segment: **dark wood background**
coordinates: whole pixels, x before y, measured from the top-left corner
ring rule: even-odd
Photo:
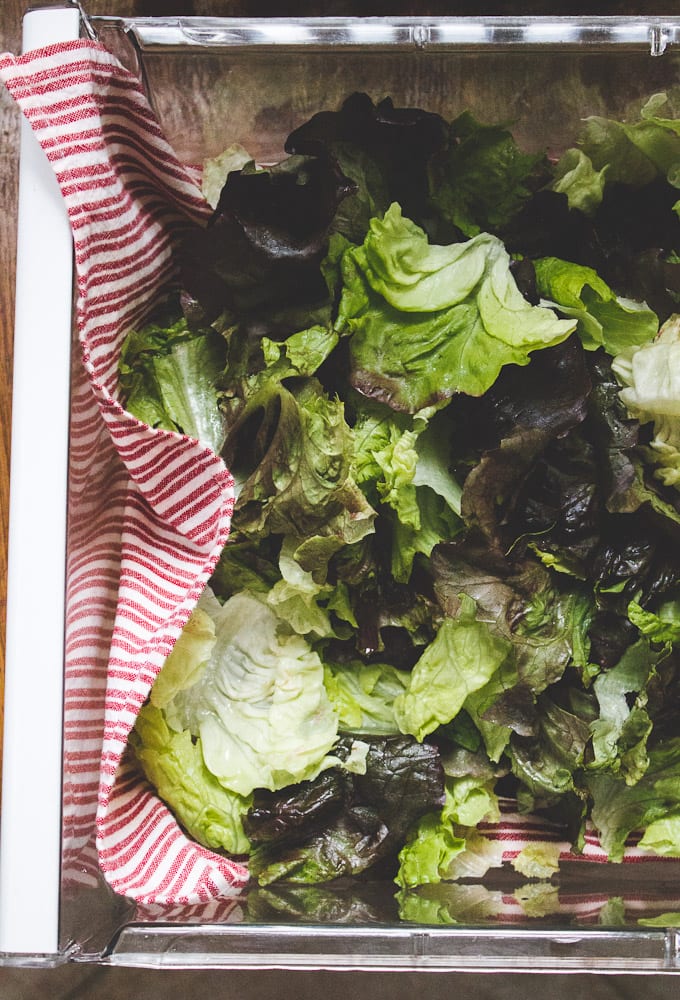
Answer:
[[[680,0],[623,0],[584,2],[577,0],[526,0],[522,3],[504,0],[474,2],[450,0],[376,0],[361,2],[354,0],[288,0],[217,0],[89,0],[84,0],[84,8],[91,14],[132,15],[187,14],[232,16],[393,15],[483,15],[521,14],[532,15],[560,14],[661,15],[680,14]],[[6,598],[6,552],[9,475],[11,409],[12,345],[13,335],[19,115],[4,89],[0,94],[0,247],[2,251],[2,265],[0,269],[0,731],[2,727],[4,660],[4,630]],[[39,0],[31,3],[26,0],[1,0],[0,19],[0,50],[18,52],[21,44],[21,18],[29,7],[40,6]]]

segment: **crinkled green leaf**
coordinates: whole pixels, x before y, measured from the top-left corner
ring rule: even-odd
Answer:
[[[128,335],[123,345],[119,362],[120,384],[126,407],[134,416],[152,426],[180,432],[197,439],[217,453],[221,450],[225,437],[225,421],[220,411],[217,385],[224,367],[226,351],[222,340],[214,330],[204,329],[195,332],[190,330],[185,319],[181,318],[164,326],[152,323]]]
[[[648,343],[658,332],[658,317],[646,304],[616,295],[601,277],[591,268],[554,258],[539,259],[535,263],[538,290],[544,303],[577,320],[577,331],[587,349],[592,350],[602,346],[613,356],[630,347]]]
[[[168,726],[163,711],[150,703],[141,709],[130,737],[130,744],[147,778],[170,808],[191,837],[207,848],[226,851],[237,855],[246,853],[251,846],[244,832],[242,820],[250,805],[250,797],[225,788],[206,766],[203,756],[201,740],[193,738],[189,730],[176,731]]]
[[[650,823],[646,828],[643,835],[638,844],[641,849],[650,851],[658,855],[669,857],[680,857],[680,812],[677,812]]]
[[[557,165],[551,186],[553,191],[566,195],[570,209],[576,209],[588,215],[595,211],[602,201],[608,165],[596,171],[589,157],[580,149],[572,147],[563,154]]]
[[[654,474],[664,485],[677,487],[680,483],[680,409],[677,402],[680,397],[680,380],[678,365],[680,354],[680,316],[675,315],[665,323],[656,339],[621,352],[614,360],[614,370],[622,385],[621,398],[630,413],[643,424],[653,424],[653,436],[645,450],[646,459],[656,468]]]
[[[345,420],[343,404],[338,400],[329,398],[315,379],[296,380],[288,387],[274,381],[266,383],[248,402],[237,422],[230,430],[225,451],[228,463],[242,484],[235,508],[234,526],[250,538],[274,533],[291,537],[297,541],[293,556],[302,566],[323,581],[329,557],[342,546],[354,543],[372,531],[375,514],[352,477],[352,433]]]
[[[600,842],[612,861],[621,861],[629,834],[676,814],[680,806],[680,738],[674,737],[654,747],[649,753],[649,764],[645,773],[635,785],[629,785],[620,777],[601,772],[589,775],[588,784],[593,802],[591,816],[600,837]]]
[[[457,117],[450,125],[448,141],[445,150],[432,159],[430,170],[430,192],[432,201],[451,223],[468,236],[474,236],[482,230],[493,230],[506,224],[522,206],[541,177],[545,168],[545,157],[540,154],[529,154],[521,151],[510,132],[501,125],[487,125],[480,122],[467,110]]]
[[[364,394],[410,413],[449,399],[456,391],[479,395],[488,390],[505,364],[527,364],[532,351],[564,341],[576,323],[558,319],[551,310],[531,305],[520,293],[509,268],[510,259],[499,239],[483,233],[464,243],[441,246],[429,244],[424,231],[402,216],[398,205],[392,205],[382,219],[374,219],[363,246],[348,250],[343,259],[344,286],[339,308],[339,326],[350,333],[351,383]]]
[[[364,665],[360,660],[342,664],[326,663],[324,681],[329,699],[338,715],[338,728],[340,732],[367,733],[382,735],[400,733],[394,712],[394,701],[408,686],[408,674],[388,664],[373,663]]]
[[[446,779],[446,800],[440,812],[424,815],[412,830],[399,854],[399,870],[395,880],[402,889],[462,876],[453,872],[462,855],[468,850],[468,840],[472,840],[472,850],[475,858],[474,866],[480,877],[485,873],[484,864],[488,867],[497,863],[498,859],[491,842],[485,840],[473,829],[484,819],[492,820],[498,817],[497,800],[488,782],[474,778]],[[469,856],[466,863],[469,868],[473,863]]]
[[[464,597],[458,619],[447,618],[441,624],[434,640],[426,649],[412,670],[407,691],[395,700],[395,713],[401,732],[412,733],[420,741],[440,725],[450,722],[462,708],[468,695],[486,684],[507,657],[510,647],[508,641],[494,635],[485,623],[476,620],[474,602]]]

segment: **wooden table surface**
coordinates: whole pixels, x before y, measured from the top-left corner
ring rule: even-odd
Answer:
[[[502,14],[679,14],[678,0],[621,0],[617,2],[581,2],[573,0],[526,0],[522,3],[505,0],[486,2],[482,0],[429,0],[422,2],[415,0],[298,0],[192,0],[84,0],[83,6],[93,15],[106,13],[113,15],[187,14],[236,16],[311,15],[457,14],[461,15]],[[3,89],[0,93],[0,119],[2,142],[0,150],[0,191],[2,196],[0,216],[0,245],[3,255],[3,265],[0,271],[0,731],[2,726],[4,663],[4,629],[6,598],[6,550],[8,510],[11,408],[12,344],[13,335],[19,115],[8,95]],[[21,44],[21,19],[27,8],[41,5],[39,0],[2,0],[0,15],[0,51],[19,52]]]

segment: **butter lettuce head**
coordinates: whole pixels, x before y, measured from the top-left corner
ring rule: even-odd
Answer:
[[[214,612],[216,640],[213,652],[198,681],[175,696],[165,710],[169,726],[178,731],[187,729],[200,739],[206,766],[224,787],[243,796],[258,788],[276,789],[317,775],[337,737],[337,716],[326,694],[322,662],[302,636],[287,633],[275,612],[255,596],[245,593],[236,595]]]
[[[532,305],[523,297],[510,271],[510,257],[499,239],[484,232],[465,242],[442,246],[430,244],[424,231],[404,216],[395,202],[382,217],[373,219],[363,245],[347,249],[342,259],[343,289],[339,307],[338,328],[350,337],[350,381],[360,392],[410,414],[432,405],[445,403],[457,391],[480,396],[492,385],[504,364],[526,365],[533,350],[563,341],[577,324],[572,320],[558,319],[551,309]]]

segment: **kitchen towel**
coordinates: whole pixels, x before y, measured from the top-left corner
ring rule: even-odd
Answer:
[[[211,213],[199,190],[197,171],[180,163],[165,139],[138,80],[98,43],[82,40],[0,59],[0,76],[30,122],[57,175],[73,229],[77,294],[76,323],[79,349],[75,352],[69,501],[68,604],[65,677],[64,842],[66,857],[75,863],[95,835],[98,864],[112,889],[143,904],[194,905],[235,895],[247,881],[247,868],[191,842],[125,756],[128,735],[153,681],[198,598],[228,537],[234,497],[232,478],[220,459],[194,440],[142,424],[125,411],[117,397],[117,364],[121,342],[177,282],[173,251],[186,228],[204,223]],[[571,856],[557,829],[510,811],[485,832],[500,845],[503,859],[512,860],[531,843],[553,841],[564,859]],[[605,860],[596,838],[588,835],[584,858]],[[632,844],[626,857],[631,861],[643,855]]]

